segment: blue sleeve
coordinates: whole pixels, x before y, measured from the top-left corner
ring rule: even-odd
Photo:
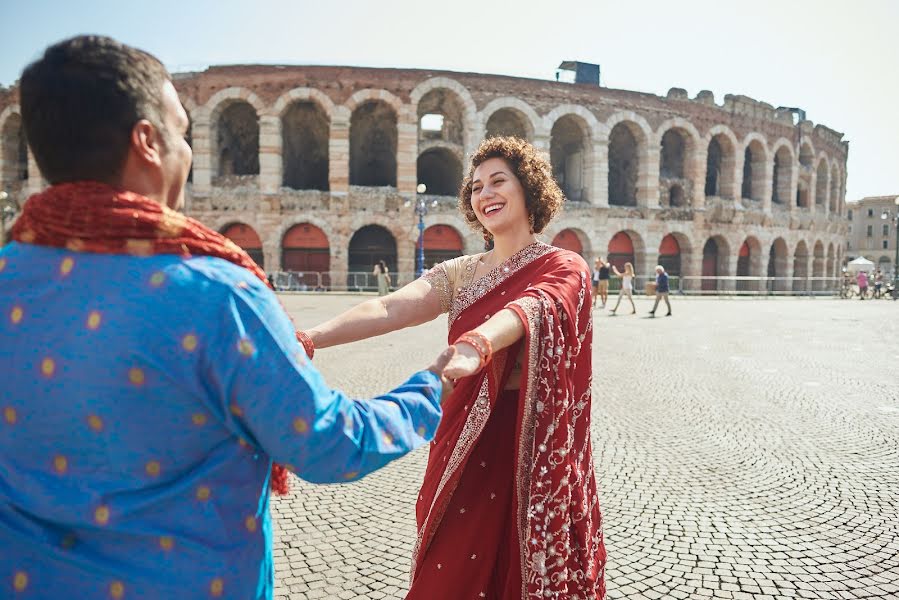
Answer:
[[[211,347],[205,365],[209,390],[228,427],[307,481],[319,483],[352,481],[370,473],[433,439],[441,417],[440,398],[442,384],[439,377],[429,371],[417,372],[397,388],[374,399],[356,400],[328,387],[319,373],[307,359],[301,345],[296,340],[293,326],[271,290],[255,283],[235,290],[228,296],[223,312],[217,344]]]

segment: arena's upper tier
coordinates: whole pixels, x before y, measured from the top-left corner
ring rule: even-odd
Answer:
[[[201,72],[175,74],[174,83],[191,118],[194,155],[188,210],[223,230],[232,222],[249,223],[260,235],[267,264],[281,267],[286,228],[301,221],[315,225],[328,239],[349,239],[355,229],[372,224],[388,229],[398,243],[399,269],[411,266],[417,232],[407,228],[411,203],[405,203],[423,183],[429,196],[456,196],[467,157],[485,136],[513,134],[530,140],[550,157],[555,175],[569,200],[564,215],[551,227],[550,236],[565,227],[576,231],[583,254],[602,253],[615,230],[628,232],[634,246],[646,249],[645,268],[657,255],[658,240],[670,233],[693,248],[693,270],[697,275],[704,241],[714,236],[735,265],[721,269],[735,275],[737,250],[748,232],[757,238],[751,245],[760,255],[777,246],[781,254],[811,253],[811,246],[827,247],[828,275],[837,271],[846,230],[844,207],[848,144],[837,131],[806,121],[802,110],[779,108],[742,96],[726,96],[721,106],[705,91],[690,99],[684,89],[671,89],[666,97],[589,85],[491,75],[424,70],[344,67],[247,65],[213,67]],[[16,87],[0,93],[3,187],[21,195],[42,185],[21,133]],[[436,197],[428,220],[466,231],[450,202]],[[352,268],[342,250],[333,251],[338,269]],[[476,236],[462,234],[466,252],[478,246]]]

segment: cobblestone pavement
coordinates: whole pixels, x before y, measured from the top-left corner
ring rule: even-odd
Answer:
[[[899,598],[899,303],[796,299],[766,300],[674,299],[675,317],[647,319],[648,300],[638,300],[639,315],[609,318],[606,311],[595,311],[593,436],[609,559],[607,576],[610,598],[834,598]],[[423,449],[352,485],[315,486],[296,482],[291,497],[275,500],[277,598],[403,598],[414,535],[414,501],[427,458]],[[377,394],[401,382],[408,371],[426,366],[445,343],[446,325],[443,319],[425,326],[317,354],[315,362],[331,384],[359,397]],[[284,296],[284,302],[300,326],[309,326],[358,302],[360,297]]]

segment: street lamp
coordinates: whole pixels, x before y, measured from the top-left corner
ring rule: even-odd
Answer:
[[[4,191],[0,191],[0,246],[5,245],[6,241],[6,222],[12,219],[19,210],[18,204],[14,199],[10,197],[8,193]]]
[[[424,183],[419,183],[416,188],[418,195],[416,199],[415,212],[419,218],[418,223],[419,234],[418,243],[418,251],[416,276],[420,277],[424,269],[424,241],[423,237],[424,229],[424,217],[427,215],[428,207],[422,195],[426,192],[427,188]]]
[[[892,212],[887,209],[883,210],[881,217],[884,220],[889,219],[893,221],[896,236],[895,253],[893,265],[893,300],[899,299],[899,196],[897,196],[894,201],[896,209]]]

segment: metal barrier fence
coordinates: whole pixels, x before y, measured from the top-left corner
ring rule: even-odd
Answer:
[[[670,293],[674,295],[707,296],[850,296],[859,294],[856,286],[845,289],[840,277],[801,277],[695,276],[669,276]],[[306,272],[280,271],[271,274],[275,288],[279,291],[310,292],[335,291],[364,292],[377,292],[377,277],[370,272]],[[636,277],[634,294],[654,294],[654,277]],[[391,290],[401,287],[415,279],[412,273],[391,273]],[[611,278],[609,285],[609,295],[619,293],[621,282],[620,278]]]

